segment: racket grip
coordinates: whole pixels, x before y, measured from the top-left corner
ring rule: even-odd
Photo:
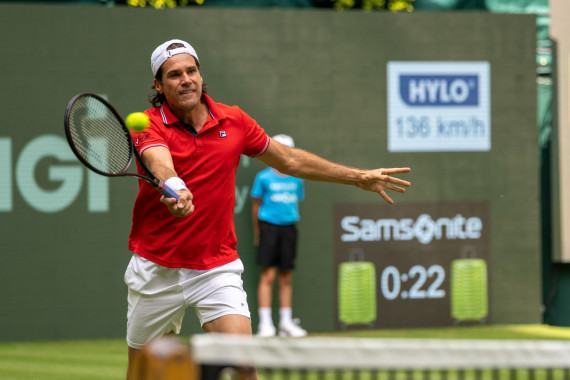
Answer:
[[[173,190],[169,187],[162,181],[160,181],[158,185],[158,191],[163,195],[168,198],[174,198],[178,201],[180,196]]]

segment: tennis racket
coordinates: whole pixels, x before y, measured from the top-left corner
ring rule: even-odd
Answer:
[[[66,110],[64,123],[66,136],[71,149],[82,163],[91,170],[101,175],[112,177],[128,176],[137,178],[145,181],[157,189],[164,197],[179,199],[179,195],[154,176],[151,171],[147,168],[135,147],[130,133],[118,112],[104,99],[94,93],[80,93],[71,99]],[[127,172],[132,160],[133,154],[147,176]]]

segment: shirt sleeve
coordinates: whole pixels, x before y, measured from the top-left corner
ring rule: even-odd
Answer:
[[[136,149],[137,149],[140,155],[143,151],[151,147],[158,146],[162,146],[169,149],[168,145],[165,138],[163,129],[164,129],[163,123],[162,126],[158,125],[156,121],[151,118],[151,122],[148,128],[143,131],[138,133],[131,131],[131,135]]]
[[[246,141],[246,145],[243,153],[250,157],[256,157],[262,155],[267,149],[269,145],[270,140],[264,129],[260,127],[256,121],[244,112],[242,111],[244,127],[245,127],[247,136]]]

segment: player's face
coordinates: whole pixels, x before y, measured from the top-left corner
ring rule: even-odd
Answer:
[[[197,106],[200,102],[203,80],[194,57],[188,54],[177,54],[168,59],[162,66],[162,81],[155,80],[155,86],[158,92],[164,94],[170,107],[178,108],[187,111],[192,109]]]

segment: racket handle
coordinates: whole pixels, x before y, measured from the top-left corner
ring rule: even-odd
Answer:
[[[159,181],[158,187],[158,191],[163,195],[168,198],[174,198],[178,201],[180,196],[173,190],[169,187],[162,181]]]

